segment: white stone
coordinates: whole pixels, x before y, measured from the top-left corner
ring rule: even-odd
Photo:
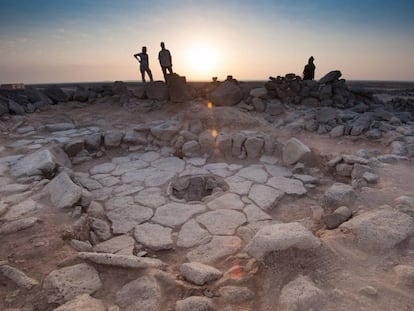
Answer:
[[[134,201],[140,204],[141,205],[146,206],[152,208],[156,208],[165,204],[167,199],[163,196],[160,188],[148,188],[143,190],[142,190],[134,197]]]
[[[125,235],[121,235],[108,240],[98,244],[93,247],[94,252],[110,253],[114,253],[115,254],[122,251],[122,250],[129,249],[135,245],[135,241],[131,236]]]
[[[112,172],[115,168],[117,166],[113,163],[108,162],[110,163],[105,163],[97,165],[91,168],[89,171],[91,175],[100,174],[104,174]]]
[[[54,311],[107,311],[107,309],[104,303],[100,300],[96,299],[92,297],[88,294],[83,294],[78,296],[72,300],[69,301],[63,305],[53,310]]]
[[[274,189],[274,188],[263,185],[258,185],[256,184],[251,187],[248,197],[248,198],[252,200],[261,208],[265,210],[272,208],[276,202],[277,203],[283,196],[284,192]]]
[[[50,196],[51,203],[59,208],[64,208],[71,207],[75,204],[81,199],[82,193],[82,188],[73,183],[70,177],[64,172],[62,172],[56,177],[47,185],[47,189]]]
[[[197,222],[198,222],[207,228],[207,229],[211,234],[222,235],[233,235],[235,231],[238,227],[246,222],[246,217],[242,213],[232,210],[223,209],[219,209],[219,210],[208,212],[201,215],[196,218]]]
[[[8,212],[0,219],[4,220],[9,221],[18,219],[25,215],[34,211],[38,209],[40,207],[39,206],[36,202],[31,199],[28,199],[18,204],[8,208]]]
[[[117,208],[111,211],[107,214],[108,219],[112,222],[112,230],[114,234],[123,234],[128,232],[133,229],[136,225],[140,224],[150,219],[153,215],[153,211],[149,208],[138,205],[129,205],[129,206]]]
[[[158,259],[142,257],[138,257],[134,255],[123,255],[104,253],[81,252],[78,255],[79,258],[103,265],[134,269],[157,268],[161,268],[165,266],[165,265],[162,261]]]
[[[158,208],[157,209],[155,214],[152,220],[153,222],[173,228],[177,228],[186,222],[190,218],[194,215],[202,212],[206,210],[205,206],[201,204],[185,204],[172,202]]]
[[[259,167],[255,166],[251,166],[242,169],[235,175],[243,177],[254,182],[261,183],[265,183],[268,177],[268,176],[267,172],[263,169]]]
[[[207,203],[208,208],[213,210],[220,209],[226,209],[241,210],[244,208],[244,204],[241,200],[239,196],[233,193],[226,193],[219,197],[214,199]]]
[[[267,220],[271,220],[272,218],[271,216],[266,213],[254,204],[249,204],[244,208],[244,212],[247,217],[248,222],[251,223],[259,221]]]
[[[125,310],[132,311],[137,310],[142,310],[155,311],[160,310],[161,291],[156,281],[152,277],[148,276],[144,276],[132,281],[123,286],[116,294],[116,304]]]
[[[155,251],[160,250],[170,249],[173,247],[173,243],[171,235],[172,229],[155,224],[145,223],[135,227],[134,234],[135,239],[140,243]]]
[[[207,243],[211,240],[211,236],[208,231],[202,228],[195,220],[191,219],[183,225],[178,235],[177,246],[187,248],[193,247],[198,245]]]
[[[258,260],[264,260],[267,254],[271,253],[271,252],[284,250],[292,248],[303,249],[310,249],[319,247],[321,244],[320,240],[314,236],[311,232],[302,225],[296,222],[286,223],[270,225],[264,227],[260,229],[246,247],[246,250],[248,254],[254,257]]]
[[[304,195],[302,194],[308,193],[306,189],[303,185],[302,181],[295,179],[288,178],[282,177],[272,177],[267,183],[267,185],[286,193],[287,194]]]
[[[196,262],[192,262],[188,263],[181,264],[180,270],[180,274],[188,281],[194,284],[199,285],[203,285],[218,279],[223,275],[221,271],[211,266]]]
[[[296,138],[290,138],[286,143],[282,150],[282,154],[283,162],[288,165],[291,165],[296,163],[304,159],[307,155],[311,153],[311,151],[308,146],[307,146],[298,139]]]
[[[213,236],[212,240],[209,243],[201,245],[189,252],[186,257],[187,257],[189,261],[194,261],[209,264],[213,263],[223,258],[231,255],[239,250],[242,246],[242,242],[240,238],[233,236]]]

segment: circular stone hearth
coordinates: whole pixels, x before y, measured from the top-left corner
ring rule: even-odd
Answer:
[[[172,181],[169,188],[170,194],[176,198],[181,200],[190,201],[202,201],[206,197],[217,191],[227,191],[229,187],[222,177],[211,174],[207,174],[203,175],[191,175],[179,177]]]

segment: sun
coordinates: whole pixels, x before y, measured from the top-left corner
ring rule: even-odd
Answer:
[[[195,44],[189,48],[187,56],[188,64],[193,74],[199,78],[207,78],[207,75],[213,75],[216,73],[218,64],[218,54],[216,49],[212,45],[205,43],[201,43],[199,44]]]

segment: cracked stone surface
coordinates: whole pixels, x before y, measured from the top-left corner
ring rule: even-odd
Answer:
[[[200,224],[204,225],[211,234],[220,235],[232,235],[239,226],[246,222],[246,218],[244,214],[233,210],[220,209],[220,210],[211,211],[203,214],[197,217],[196,219]]]
[[[171,235],[172,229],[155,224],[145,223],[146,224],[139,225],[135,227],[134,234],[135,239],[140,243],[144,244],[144,245],[153,250],[162,250],[169,249],[173,247],[173,243]]]
[[[129,205],[125,207],[121,207],[111,210],[107,215],[108,219],[112,222],[112,230],[114,234],[123,234],[128,232],[134,228],[138,224],[140,224],[150,219],[153,215],[152,209],[143,206],[137,205]]]
[[[178,203],[172,202],[158,208],[157,209],[152,221],[157,223],[163,225],[174,228],[178,227],[185,223],[188,219],[194,215],[202,212],[206,210],[206,206],[199,204],[188,204]]]

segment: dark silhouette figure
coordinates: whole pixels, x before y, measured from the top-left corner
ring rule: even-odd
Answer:
[[[315,66],[313,62],[314,60],[313,56],[311,56],[308,61],[308,63],[309,64],[305,65],[303,73],[303,80],[314,80],[315,70]]]
[[[149,77],[151,82],[153,82],[153,78],[152,73],[149,67],[149,60],[147,52],[147,48],[145,46],[143,47],[142,48],[142,52],[140,53],[134,54],[134,56],[138,61],[140,64],[140,70],[142,78],[142,82],[144,83],[146,82],[145,77],[145,73],[147,73]]]
[[[167,80],[166,78],[167,74],[167,70],[169,71],[169,75],[173,73],[172,66],[172,59],[171,54],[169,50],[165,48],[165,46],[164,42],[161,42],[161,50],[159,53],[158,57],[161,67],[164,77],[165,81]]]

